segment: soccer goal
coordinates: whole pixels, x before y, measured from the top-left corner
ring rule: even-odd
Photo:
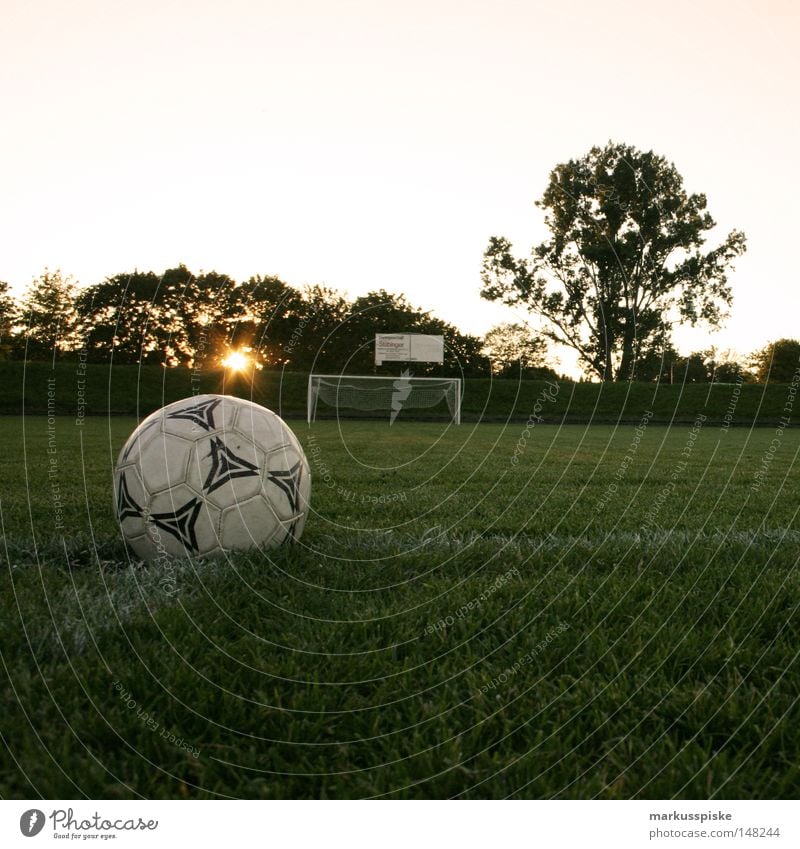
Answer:
[[[308,424],[315,420],[319,403],[335,409],[368,412],[386,411],[391,426],[402,411],[435,407],[444,401],[455,424],[461,424],[462,380],[457,378],[416,377],[403,373],[400,377],[382,376],[360,376],[311,374],[308,381],[307,412]]]

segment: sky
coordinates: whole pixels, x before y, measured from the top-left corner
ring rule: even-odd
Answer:
[[[796,91],[800,77],[800,4],[784,0],[757,3],[677,0],[669,4],[568,0],[564,2],[320,0],[58,1],[2,0],[0,110],[0,276],[19,293],[46,267],[59,268],[85,286],[133,269],[161,271],[182,262],[195,272],[217,270],[242,281],[255,274],[276,275],[292,285],[320,283],[355,295],[383,287],[473,334],[526,315],[480,299],[480,262],[491,235],[507,236],[521,256],[546,237],[542,213],[535,207],[553,167],[610,140],[657,152],[675,164],[689,192],[704,192],[717,226],[710,245],[735,227],[747,233],[748,251],[731,275],[735,300],[732,315],[722,332],[680,330],[676,338],[682,350],[714,346],[746,353],[780,336],[795,336],[800,297],[795,263],[800,137]]]

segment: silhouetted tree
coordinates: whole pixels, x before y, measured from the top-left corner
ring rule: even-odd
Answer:
[[[226,302],[221,308],[222,321],[226,329],[225,339],[228,346],[234,348],[248,348],[260,363],[269,366],[287,366],[298,348],[302,350],[304,333],[300,332],[300,323],[308,308],[299,291],[273,276],[262,277],[257,275],[232,289]]]
[[[107,360],[112,353],[116,363],[158,362],[167,365],[217,366],[230,349],[245,349],[260,365],[301,370],[365,373],[374,371],[374,335],[380,332],[414,332],[444,335],[446,351],[444,373],[487,374],[488,361],[481,351],[481,341],[409,304],[403,296],[380,291],[369,293],[350,303],[341,293],[323,286],[307,286],[299,290],[274,277],[255,276],[239,286],[228,276],[214,272],[195,276],[183,265],[158,275],[148,271],[117,275],[80,291],[76,299],[80,333],[91,360]],[[441,367],[416,364],[415,373],[442,372]],[[397,366],[387,367],[387,373],[394,373]]]
[[[713,363],[708,357],[705,352],[692,352],[675,363],[673,383],[707,383],[711,381],[714,370]]]
[[[338,373],[345,368],[353,344],[350,334],[343,330],[350,312],[350,306],[346,298],[338,292],[327,287],[315,285],[304,287],[301,293],[302,297],[298,309],[297,324],[293,325],[291,341],[286,349],[289,353],[289,368],[294,370]]]
[[[413,363],[408,366],[417,377],[429,374],[488,374],[488,361],[482,352],[482,342],[476,337],[462,333],[455,327],[410,304],[403,295],[394,294],[381,289],[356,298],[349,306],[345,317],[336,328],[326,346],[330,367],[338,371],[344,369],[350,373],[396,374],[400,364],[388,362],[376,367],[374,360],[374,340],[377,333],[416,333],[443,336],[445,351],[443,364]]]
[[[78,328],[91,360],[107,360],[112,354],[117,363],[159,362],[168,365],[193,365],[198,360],[210,356],[228,331],[224,307],[235,284],[231,279],[216,272],[195,276],[185,266],[181,265],[160,275],[150,272],[136,272],[116,275],[80,291],[75,301],[78,318]]]
[[[34,279],[23,296],[19,316],[21,331],[14,338],[14,356],[34,359],[49,358],[75,348],[77,344],[76,323],[77,317],[74,305],[75,287],[71,277],[66,277],[57,269],[53,271],[46,269],[39,277]]]
[[[720,353],[714,348],[693,352],[686,356],[677,354],[670,346],[664,353],[661,381],[670,383],[732,383],[738,380],[747,381],[751,379],[745,367],[734,359],[730,353]]]
[[[636,379],[643,382],[658,381],[669,383],[681,378],[676,376],[682,357],[672,345],[668,343],[662,346],[653,346],[639,356],[636,369]]]
[[[800,340],[783,338],[769,344],[752,356],[752,363],[755,379],[758,383],[787,383],[792,381],[800,367]]]
[[[11,294],[10,287],[6,282],[0,281],[0,359],[7,359],[12,349],[13,340],[12,338],[14,326],[19,321],[18,310],[16,302]]]
[[[731,351],[721,352],[715,348],[711,348],[705,353],[712,366],[710,379],[717,383],[752,382],[754,378],[745,363],[739,362]]]
[[[532,334],[529,328],[517,323],[503,323],[490,329],[484,337],[483,351],[490,358],[493,373],[500,377],[520,377],[536,379],[556,376],[554,371],[546,364],[548,347],[545,339],[541,336]]]
[[[732,298],[725,271],[745,249],[745,236],[733,230],[719,246],[704,253],[705,234],[715,226],[703,194],[687,195],[677,169],[662,157],[626,145],[609,143],[604,148],[594,147],[585,157],[555,166],[539,206],[544,211],[551,238],[534,249],[530,260],[515,258],[508,239],[493,237],[484,253],[482,297],[524,307],[545,319],[548,337],[577,351],[584,369],[604,380],[625,380],[637,377],[637,361],[662,349],[669,342],[673,320],[678,317],[685,323],[719,325]]]

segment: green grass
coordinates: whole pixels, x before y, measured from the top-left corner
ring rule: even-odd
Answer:
[[[5,797],[284,797],[795,798],[800,788],[798,655],[800,431],[680,426],[534,426],[519,443],[525,426],[346,422],[295,423],[314,472],[313,512],[300,545],[270,554],[174,565],[175,593],[165,592],[163,571],[129,560],[112,518],[110,490],[112,459],[136,422],[125,418],[74,420],[30,417],[0,419],[0,491],[3,534],[0,639],[3,661],[1,795]],[[55,529],[50,458],[55,457],[66,531]]]

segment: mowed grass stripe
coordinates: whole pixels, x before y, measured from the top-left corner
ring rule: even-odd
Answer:
[[[46,431],[40,418],[24,422],[30,489],[26,494],[19,457],[22,420],[2,420],[2,513],[6,547],[0,639],[10,685],[4,689],[2,732],[10,752],[0,773],[0,793],[57,795],[201,797],[523,796],[534,797],[791,797],[798,788],[797,701],[798,586],[797,431],[786,430],[759,488],[752,487],[774,432],[703,425],[654,522],[647,518],[685,450],[691,427],[647,427],[620,477],[636,427],[534,426],[516,465],[511,464],[521,427],[347,422],[296,426],[315,472],[314,511],[301,546],[265,555],[175,565],[176,595],[163,593],[159,570],[128,560],[111,513],[110,464],[134,420],[86,420],[81,446],[73,421],[57,418],[56,444],[68,539],[54,530]],[[116,679],[138,706],[131,710],[113,686]],[[530,658],[502,682],[487,686],[525,657]]]

